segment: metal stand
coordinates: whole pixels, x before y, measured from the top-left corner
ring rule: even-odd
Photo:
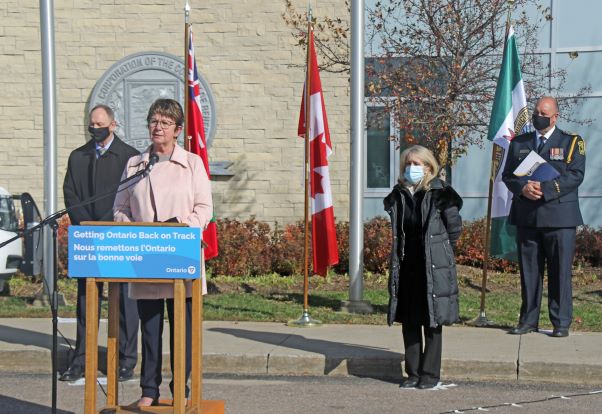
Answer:
[[[287,322],[287,326],[296,327],[315,327],[322,326],[322,321],[317,320],[310,317],[308,309],[304,309],[302,316],[296,320],[291,320]]]
[[[51,296],[52,332],[52,393],[52,413],[55,414],[57,409],[57,385],[58,363],[58,292],[57,288],[58,280],[58,250],[57,246],[58,224],[55,218],[47,223],[52,227],[52,243],[53,259],[53,286]]]
[[[490,320],[486,317],[486,315],[485,311],[481,311],[478,317],[468,322],[467,321],[467,325],[479,327],[497,326],[495,322]]]
[[[54,258],[52,272],[52,290],[48,292],[50,300],[50,304],[52,319],[52,339],[51,360],[52,378],[51,413],[56,414],[57,404],[58,343],[58,309],[59,305],[58,282],[58,228],[59,226],[57,220],[67,213],[66,209],[54,213],[42,220],[36,225],[26,230],[10,239],[0,243],[0,248],[23,236],[26,236],[48,225],[52,228],[52,243],[51,250]]]

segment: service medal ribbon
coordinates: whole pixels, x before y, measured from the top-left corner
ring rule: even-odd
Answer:
[[[550,160],[563,160],[564,158],[564,149],[562,148],[551,148],[550,151]]]

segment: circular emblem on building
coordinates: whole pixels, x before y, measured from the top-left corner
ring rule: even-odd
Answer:
[[[150,144],[146,122],[146,117],[151,104],[158,98],[169,98],[174,99],[184,106],[184,64],[182,60],[170,54],[158,52],[142,52],[125,57],[116,63],[98,80],[90,98],[89,109],[99,104],[105,104],[113,109],[117,123],[117,135],[129,144],[141,151],[147,148]],[[199,73],[201,101],[207,144],[210,148],[216,129],[216,117],[215,102],[209,85]],[[178,139],[181,145],[183,141],[183,133]]]

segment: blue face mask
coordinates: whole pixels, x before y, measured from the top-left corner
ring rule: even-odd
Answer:
[[[404,173],[404,179],[408,182],[414,185],[420,182],[424,176],[424,167],[419,165],[410,165],[406,167]]]

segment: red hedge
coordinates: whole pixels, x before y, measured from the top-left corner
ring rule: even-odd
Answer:
[[[213,274],[243,276],[266,274],[271,272],[271,258],[272,254],[271,231],[268,224],[252,218],[243,222],[232,219],[217,220],[219,253],[217,257],[207,261],[207,266],[211,269]]]
[[[233,219],[218,219],[219,256],[206,262],[207,268],[215,275],[246,276],[275,273],[285,276],[303,273],[303,255],[304,231],[302,222],[288,224],[283,227],[276,224],[272,230],[268,224],[252,218],[243,222]],[[388,271],[391,241],[390,224],[388,218],[378,217],[364,223],[364,270],[385,275]],[[482,268],[483,255],[483,243],[485,220],[480,219],[472,222],[464,222],[464,230],[457,244],[456,257],[459,264]],[[578,228],[576,246],[576,263],[583,265],[598,266],[602,265],[602,229],[594,229],[588,226]],[[346,221],[336,222],[339,258],[339,264],[333,266],[332,271],[342,275],[349,272],[349,225]],[[61,276],[66,277],[67,251],[67,234],[68,218],[64,217],[59,223],[59,267]],[[517,264],[506,260],[490,258],[490,270],[509,272],[516,272],[518,268]],[[311,270],[311,240],[310,242],[310,272]]]
[[[602,228],[594,229],[586,225],[577,232],[576,243],[576,262],[581,265],[589,265],[597,267],[602,265]]]
[[[484,254],[485,222],[485,217],[472,222],[463,222],[463,231],[457,243],[456,250],[456,260],[458,264],[481,268],[483,266]],[[513,273],[518,271],[518,264],[504,259],[490,257],[488,269],[497,271]]]

